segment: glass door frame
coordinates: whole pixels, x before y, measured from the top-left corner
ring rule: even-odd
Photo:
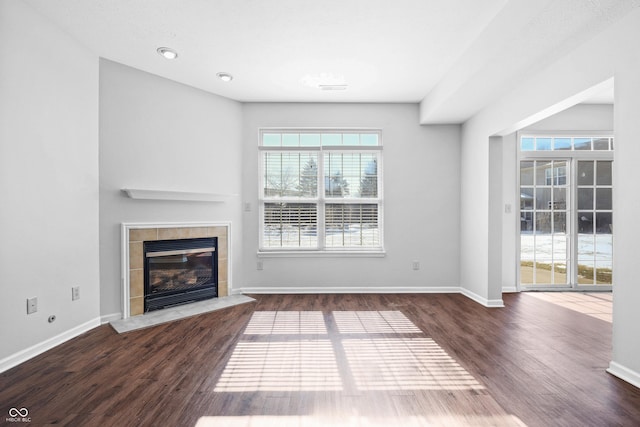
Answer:
[[[587,137],[593,138],[598,137],[613,138],[613,132],[601,131],[580,132],[562,131],[545,132],[540,130],[533,132],[516,132],[516,205],[515,214],[517,267],[516,272],[516,290],[521,291],[533,290],[550,291],[611,291],[613,285],[578,284],[578,223],[577,219],[578,211],[577,201],[578,181],[578,161],[588,160],[599,161],[614,161],[614,151],[543,150],[533,151],[521,151],[521,141],[523,137],[541,137],[545,138],[560,137],[574,138]],[[551,161],[567,161],[567,179],[569,183],[566,196],[567,204],[567,215],[566,222],[568,241],[568,249],[566,271],[568,284],[523,284],[521,280],[521,200],[521,161]]]

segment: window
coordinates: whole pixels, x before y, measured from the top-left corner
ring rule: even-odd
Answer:
[[[318,130],[263,130],[260,134],[260,244],[260,251],[324,251],[381,252],[383,247],[382,236],[382,182],[381,177],[382,149],[381,132],[368,130]]]
[[[613,235],[613,187],[612,183],[613,139],[610,135],[596,136],[526,135],[520,137],[519,170],[520,220],[520,285],[526,289],[560,287],[572,289],[602,289],[612,287]]]
[[[552,137],[548,136],[524,136],[520,138],[520,152],[537,151],[613,151],[613,138],[608,136],[598,137],[580,137],[556,136]]]

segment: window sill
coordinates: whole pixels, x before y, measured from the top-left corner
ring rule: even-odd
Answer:
[[[277,251],[258,251],[257,254],[258,258],[382,258],[386,256],[386,252],[384,250],[372,251],[315,251],[311,250],[307,251]]]

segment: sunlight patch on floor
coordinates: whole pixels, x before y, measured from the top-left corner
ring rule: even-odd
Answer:
[[[325,323],[322,311],[259,311],[254,313],[247,326],[245,331],[245,335],[310,334],[328,334]]]
[[[239,342],[225,368],[214,390],[218,392],[286,391],[342,390],[342,384],[331,342],[326,338],[316,340],[296,340],[280,342]]]
[[[525,294],[541,300],[549,302],[562,307],[612,323],[612,294],[609,292],[595,292],[591,293],[575,292],[526,292]]]
[[[483,386],[439,346],[433,339],[429,338],[400,311],[338,311],[325,314],[319,311],[266,311],[254,313],[241,339],[237,344],[214,389],[215,392],[301,391],[382,390],[483,390]],[[339,366],[338,358],[345,361]]]
[[[259,415],[233,416],[204,416],[199,419],[195,427],[467,427],[471,426],[478,427],[527,427],[520,419],[512,415],[484,415],[480,416],[459,414],[461,415],[436,416],[424,415],[389,417],[374,417],[353,415],[349,416],[329,418],[320,416],[304,415],[273,416]]]
[[[353,377],[359,390],[479,390],[484,388],[480,383],[441,348],[432,338],[380,338],[378,339],[345,339],[343,344]]]
[[[354,333],[423,333],[404,314],[398,311],[333,311],[333,316],[337,325],[339,332],[343,334]]]

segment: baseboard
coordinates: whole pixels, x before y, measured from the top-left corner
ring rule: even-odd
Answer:
[[[510,286],[506,287],[502,287],[502,292],[505,293],[515,293],[519,292],[519,291],[516,286]]]
[[[429,293],[460,293],[486,307],[495,308],[505,307],[502,299],[494,300],[489,300],[463,288],[447,286],[448,287],[244,287],[234,290],[234,293],[253,294],[336,294],[359,293],[418,293],[422,294]]]
[[[491,308],[500,308],[504,307],[504,303],[502,299],[489,300],[475,293],[464,288],[460,288],[460,292],[467,297],[486,307]]]
[[[632,370],[616,362],[611,361],[607,372],[629,383],[638,388],[640,388],[640,373]]]
[[[107,324],[113,321],[117,320],[121,320],[123,317],[122,313],[118,312],[119,313],[114,313],[106,315],[101,316],[100,321],[102,325]]]
[[[243,288],[234,289],[234,293],[253,294],[327,294],[368,293],[372,294],[377,293],[457,293],[461,293],[460,287],[241,287]]]
[[[95,318],[91,320],[44,341],[26,349],[0,360],[0,373],[12,368],[61,344],[96,327],[100,326],[100,318]]]

